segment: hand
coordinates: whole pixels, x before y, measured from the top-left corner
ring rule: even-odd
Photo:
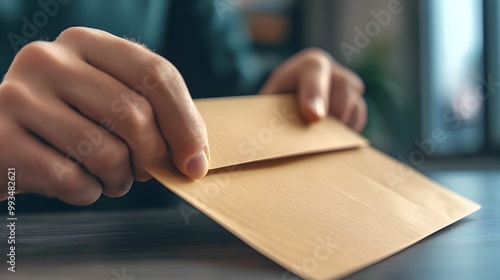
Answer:
[[[140,45],[99,30],[84,28],[71,28],[66,30],[53,42],[34,42],[23,48],[16,56],[0,87],[0,170],[5,173],[8,167],[17,167],[17,191],[35,193],[57,198],[74,205],[87,205],[93,203],[102,193],[111,197],[121,196],[128,192],[134,179],[145,181],[151,178],[142,168],[168,153],[179,170],[194,179],[203,177],[207,173],[208,143],[205,125],[193,103],[183,78],[171,63]],[[0,189],[0,200],[7,197],[7,187]]]
[[[307,49],[294,56],[276,69],[262,89],[259,94],[268,94],[296,92],[298,96],[299,109],[304,119],[311,122],[320,120],[330,114],[336,117],[349,126],[357,131],[361,131],[366,124],[367,114],[367,109],[366,104],[362,96],[364,92],[364,85],[362,81],[355,73],[339,64],[327,53],[319,49]]]

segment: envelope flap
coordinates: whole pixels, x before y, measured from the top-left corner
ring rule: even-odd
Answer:
[[[332,117],[320,122],[309,124],[302,120],[297,107],[295,95],[267,95],[263,96],[257,96],[205,99],[196,100],[195,103],[206,124],[211,152],[210,170],[251,162],[308,154],[356,148],[367,145],[368,141],[337,120]]]
[[[304,124],[297,112],[294,96],[284,95],[203,100],[195,101],[208,127],[212,156],[212,170],[202,180],[191,180],[176,169],[171,161],[165,158],[144,168],[157,180],[183,199],[233,233],[254,248],[288,270],[306,279],[325,279],[340,278],[385,258],[413,244],[440,229],[478,210],[479,205],[440,187],[409,167],[386,156],[367,146],[368,142],[333,118],[311,125]],[[333,151],[364,146],[364,147],[341,152],[325,153],[289,158],[295,155]],[[396,185],[387,178],[399,177]],[[230,169],[219,167],[236,165]],[[279,157],[284,158],[277,160],[265,160]]]

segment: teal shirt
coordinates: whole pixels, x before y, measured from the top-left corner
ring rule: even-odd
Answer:
[[[38,40],[53,40],[65,29],[72,26],[82,26],[101,29],[121,37],[134,38],[145,44],[151,49],[170,60],[182,72],[193,98],[250,94],[255,93],[263,81],[266,72],[258,63],[246,34],[241,18],[235,10],[227,9],[217,10],[212,0],[32,0],[0,0],[0,75],[6,72],[18,49],[28,42]],[[157,182],[152,180],[146,183],[137,183],[127,196],[119,200],[110,199],[103,197],[96,203],[85,209],[112,209],[161,206],[179,202],[168,202],[175,198]],[[23,211],[58,211],[76,209],[59,201],[37,196],[26,195],[18,197],[16,202]],[[220,0],[219,3],[231,3],[233,0]]]
[[[133,38],[145,44],[151,49],[170,60],[182,73],[194,98],[248,94],[255,93],[260,86],[267,71],[258,63],[246,34],[239,13],[229,5],[233,1],[188,0],[17,0],[0,0],[0,73],[5,73],[18,50],[28,42],[38,40],[53,40],[65,29],[72,26],[82,26],[100,29],[122,37]]]

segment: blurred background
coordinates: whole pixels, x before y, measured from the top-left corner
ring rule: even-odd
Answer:
[[[500,147],[500,55],[499,51],[500,37],[500,0],[319,0],[216,0],[231,4],[231,9],[241,12],[253,45],[262,64],[270,69],[305,47],[320,47],[331,53],[340,63],[352,69],[362,77],[366,84],[366,98],[369,108],[369,121],[364,133],[374,146],[417,169],[436,168],[455,168],[498,169],[499,163],[497,157]],[[157,184],[156,188],[166,194],[155,197],[157,203],[151,201],[151,197],[141,184],[137,184],[130,194],[118,202],[104,198],[91,208],[103,208],[114,204],[128,207],[133,204],[130,197],[144,197],[148,206],[161,204],[173,194],[164,192],[163,187]],[[59,203],[52,207],[23,198],[30,205],[44,205],[43,209],[71,209]]]
[[[172,44],[164,48],[183,56],[199,75],[190,75],[189,68],[181,69],[192,92],[225,92],[229,94],[241,94],[231,86],[238,87],[238,74],[254,81],[262,80],[253,66],[262,64],[268,71],[302,49],[308,47],[319,47],[331,53],[338,62],[354,70],[365,81],[369,118],[364,134],[374,146],[401,161],[417,169],[446,187],[482,204],[482,210],[465,220],[446,228],[430,238],[374,267],[354,275],[352,279],[498,279],[498,245],[500,193],[494,188],[500,184],[500,0],[195,0],[206,8],[167,14],[171,17],[169,24],[162,9],[155,18],[143,16],[156,8],[150,4],[166,5],[166,0],[56,0],[68,3],[55,18],[32,39],[53,39],[69,24],[96,27],[118,35],[139,40],[158,52],[167,28],[173,25]],[[31,262],[44,271],[71,271],[73,278],[95,270],[110,279],[128,262],[127,271],[133,276],[135,268],[147,275],[163,269],[162,277],[179,277],[196,274],[189,279],[206,278],[223,270],[222,274],[211,278],[245,278],[245,271],[252,268],[261,278],[268,267],[238,244],[237,239],[157,182],[152,180],[147,183],[135,183],[130,192],[122,198],[112,199],[103,196],[93,205],[84,208],[71,206],[57,200],[34,195],[16,195],[16,211],[19,215],[19,234],[19,270],[29,272]],[[229,17],[240,15],[257,56],[224,73],[221,78],[206,69],[220,68],[237,60],[226,52],[220,38],[196,32],[229,28]],[[10,20],[21,25],[21,17],[40,11],[39,0],[0,0],[0,75],[5,72],[15,52],[5,39],[10,30],[1,23]],[[221,5],[225,12],[220,18],[205,20],[196,15],[210,10],[213,5]],[[232,47],[246,45],[246,33],[235,27],[236,34],[231,33]],[[219,53],[210,60],[199,56],[205,50]],[[193,0],[173,0],[179,9],[189,5]],[[29,212],[58,212],[50,215],[20,216]],[[97,13],[85,13],[83,8],[99,7]],[[208,37],[213,42],[197,41],[195,37]],[[95,211],[99,213],[80,213],[73,215],[75,211]],[[142,208],[161,208],[157,210],[135,211]],[[5,201],[0,203],[0,209],[8,209]],[[22,11],[26,6],[34,6],[30,12]],[[116,7],[124,3],[129,3],[116,12]],[[19,169],[18,176],[30,176]],[[173,63],[179,68],[183,58]],[[255,93],[255,88],[249,89],[246,93]],[[127,22],[119,21],[125,14]],[[280,279],[292,279],[283,274]],[[116,270],[108,270],[116,263]],[[73,264],[78,258],[84,261]],[[64,211],[71,214],[60,215]]]
[[[302,48],[312,46],[320,47],[331,53],[341,63],[356,71],[363,79],[367,86],[366,97],[369,104],[370,120],[364,133],[375,146],[397,158],[404,157],[418,167],[433,159],[493,155],[499,147],[500,127],[498,90],[500,85],[498,44],[499,40],[499,0],[402,0],[398,1],[384,0],[357,0],[343,1],[313,0],[309,1],[287,0],[264,1],[258,0],[244,0],[239,8],[244,12],[255,45],[263,59],[269,63],[277,63]],[[442,136],[442,140],[433,139],[433,134]]]

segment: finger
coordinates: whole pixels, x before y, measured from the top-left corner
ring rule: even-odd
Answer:
[[[330,100],[330,67],[329,62],[321,61],[312,61],[310,67],[306,67],[301,72],[299,80],[299,100],[300,112],[305,119],[309,121],[319,121],[327,116],[327,105]]]
[[[91,119],[96,123],[107,128],[120,138],[130,147],[131,163],[136,179],[140,181],[150,180],[151,176],[142,169],[142,167],[162,157],[166,151],[166,143],[156,123],[152,108],[146,99],[116,79],[83,61],[76,55],[63,46],[46,42],[34,42],[24,47],[16,57],[15,62],[6,77],[7,81],[11,75],[16,74],[38,89],[37,95],[49,93],[50,97],[60,99],[74,107],[87,118]],[[51,71],[46,71],[46,67],[50,67]]]
[[[330,105],[330,113],[338,118],[348,125],[359,97],[364,94],[364,83],[358,75],[351,70],[343,66],[334,60],[332,63],[332,77],[331,75],[332,83],[332,101]]]
[[[91,204],[97,200],[101,194],[102,188],[100,182],[95,178],[87,173],[78,165],[65,158],[59,153],[34,137],[11,119],[4,116],[0,116],[4,120],[0,124],[0,143],[5,144],[8,149],[3,149],[0,156],[1,162],[8,162],[13,167],[22,167],[17,169],[16,184],[16,189],[22,193],[26,192],[39,194],[60,199],[65,202],[70,204],[83,206]],[[5,109],[19,102],[16,88],[9,83],[4,81],[2,85],[3,89],[0,97],[2,106],[1,110],[5,112]]]
[[[276,69],[269,78],[261,89],[258,94],[263,95],[275,94],[284,93],[292,93],[296,92],[297,88],[298,80],[297,82],[298,74],[296,68],[296,64],[292,61],[288,61]]]
[[[208,157],[209,149],[205,125],[192,100],[182,77],[172,64],[161,57],[151,52],[142,46],[102,31],[79,28],[72,28],[62,33],[57,42],[73,47],[80,57],[92,65],[116,78],[129,87],[138,91],[146,97],[153,108],[154,114],[162,133],[168,144],[175,164],[183,173],[194,179],[203,177],[208,172]],[[78,43],[80,47],[74,48]]]
[[[363,95],[365,90],[365,86],[363,80],[354,72],[350,69],[345,67],[337,62],[338,61],[333,60],[332,65],[333,70],[332,73],[332,80],[336,81],[337,80],[345,80],[346,83],[350,84],[353,88],[358,94]]]
[[[260,92],[260,94],[287,93],[298,91],[298,96],[300,111],[303,117],[308,121],[317,121],[327,116],[328,109],[330,88],[330,77],[332,69],[332,59],[330,55],[321,50],[315,49],[308,49],[297,54],[282,65],[273,73]]]
[[[88,173],[78,165],[71,165],[70,161],[49,147],[43,144],[32,136],[27,136],[25,140],[24,150],[26,154],[24,155],[25,161],[22,168],[31,171],[29,175],[32,182],[26,183],[20,182],[20,191],[39,194],[49,197],[56,198],[67,203],[79,206],[84,206],[89,205],[97,201],[100,196],[102,191],[102,187],[99,181]]]
[[[363,130],[366,125],[367,119],[367,108],[366,103],[363,98],[358,98],[355,104],[353,112],[351,118],[349,122],[349,126],[360,133]]]
[[[330,105],[330,113],[348,125],[350,118],[351,118],[355,103],[356,94],[352,88],[348,85],[342,85],[337,83],[333,85],[332,90]]]
[[[157,160],[166,154],[166,143],[157,125],[152,107],[147,99],[107,74],[81,61],[76,61],[70,69],[66,69],[71,73],[65,80],[58,83],[56,91],[60,98],[77,109],[79,112],[105,127],[124,141],[130,149],[134,177],[140,181],[147,181],[152,177],[141,168]]]
[[[133,177],[130,167],[128,148],[122,141],[100,128],[94,123],[83,117],[75,112],[65,104],[56,99],[48,98],[38,101],[29,90],[22,86],[17,86],[17,103],[13,103],[8,110],[10,114],[16,118],[21,125],[31,132],[43,139],[62,154],[82,165],[88,172],[98,178],[103,186],[103,191],[107,196],[116,197],[121,196],[128,192],[133,181]]]
[[[364,84],[360,78],[350,70],[335,62],[333,64],[334,69],[332,72],[332,88],[330,109],[330,113],[337,117],[344,123],[349,124],[355,106],[357,101],[364,94]]]

